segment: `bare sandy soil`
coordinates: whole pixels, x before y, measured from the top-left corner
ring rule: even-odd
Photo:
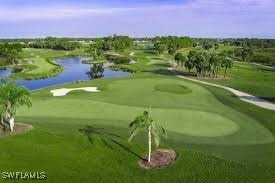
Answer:
[[[28,131],[34,128],[33,127],[33,126],[29,124],[17,123],[15,123],[14,130],[13,132],[8,131],[4,131],[4,127],[2,126],[0,126],[0,138],[14,135],[23,133]]]

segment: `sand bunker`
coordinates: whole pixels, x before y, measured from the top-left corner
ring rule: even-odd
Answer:
[[[101,91],[96,88],[98,87],[83,87],[81,88],[65,88],[53,90],[49,91],[54,94],[52,95],[55,96],[64,96],[68,94],[69,92],[77,90],[83,90],[89,92],[97,92]]]

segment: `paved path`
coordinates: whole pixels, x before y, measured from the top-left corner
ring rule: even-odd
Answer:
[[[273,102],[268,101],[252,95],[248,94],[244,92],[242,92],[232,88],[220,85],[206,82],[191,78],[182,76],[181,75],[177,75],[177,77],[181,78],[195,82],[204,84],[216,87],[225,89],[231,92],[236,95],[239,99],[244,101],[255,105],[259,107],[275,111],[275,103]],[[168,68],[168,70],[173,71],[175,71],[174,68],[170,67],[172,68]]]

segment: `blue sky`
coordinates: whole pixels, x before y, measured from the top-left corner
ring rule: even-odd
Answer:
[[[173,35],[199,37],[258,37],[275,38],[275,0],[176,0],[172,1],[166,0],[75,0],[57,0],[53,1],[47,0],[0,0],[0,37],[8,38],[21,37],[43,37],[47,36],[70,37],[85,37],[106,36],[114,34],[125,34],[137,37],[163,35]]]

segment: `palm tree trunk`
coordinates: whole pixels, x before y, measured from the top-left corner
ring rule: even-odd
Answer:
[[[14,119],[13,115],[8,112],[7,113],[7,118],[9,123],[10,131],[13,132],[14,128]]]
[[[1,125],[4,125],[4,118],[2,113],[1,116]]]
[[[12,115],[9,119],[10,129],[11,132],[15,131],[14,130],[14,117]]]
[[[225,78],[226,77],[227,69],[228,68],[225,68],[224,77]]]
[[[151,162],[151,125],[149,125],[148,130],[148,162]]]
[[[151,162],[151,145],[152,141],[151,136],[151,130],[152,126],[151,125],[151,120],[150,123],[150,124],[148,128],[148,162]],[[151,107],[150,105],[149,115],[149,119],[150,121],[151,119]]]

